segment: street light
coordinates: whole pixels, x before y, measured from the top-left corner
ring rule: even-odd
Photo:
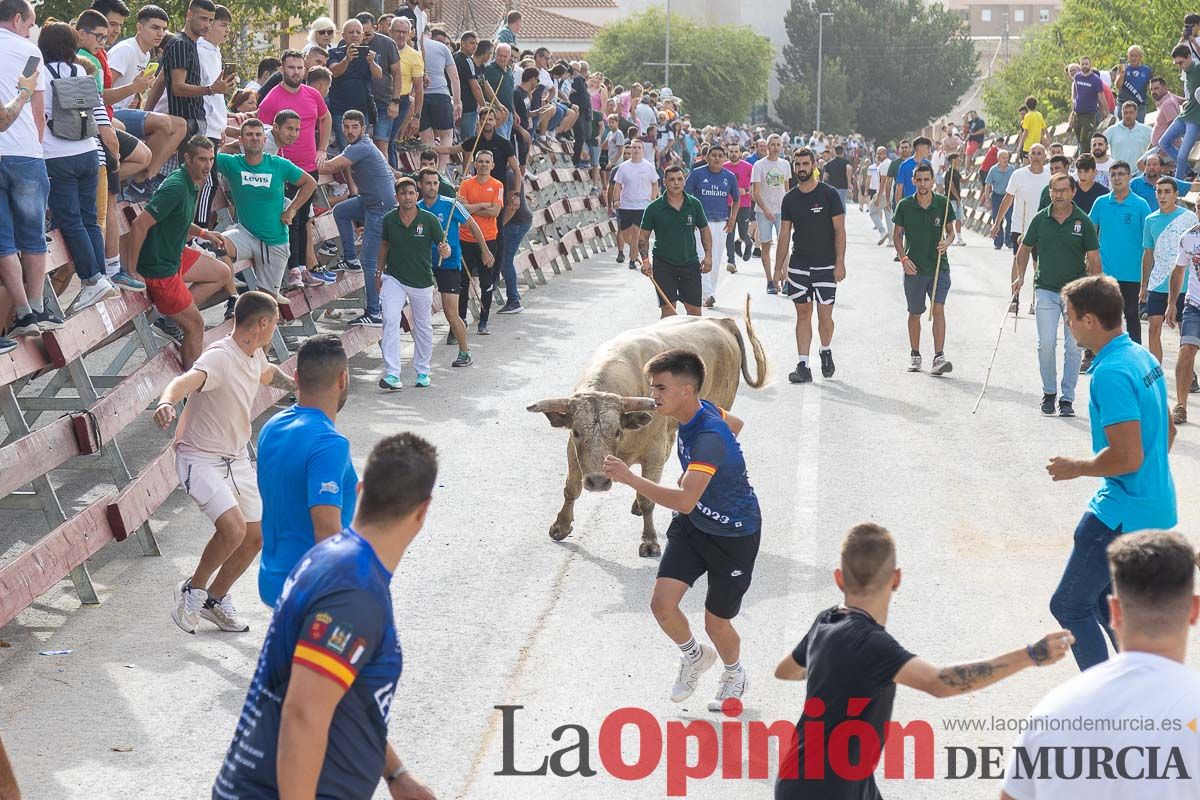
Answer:
[[[818,55],[817,93],[816,114],[816,130],[821,131],[822,79],[823,57],[823,21],[826,16],[834,16],[834,12],[819,12]]]

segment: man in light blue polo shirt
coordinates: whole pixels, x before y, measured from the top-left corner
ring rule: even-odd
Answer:
[[[1150,153],[1143,158],[1142,162],[1143,172],[1130,182],[1130,190],[1145,200],[1152,210],[1157,206],[1156,188],[1160,177],[1164,176],[1162,157],[1157,153]],[[1174,179],[1180,198],[1184,197],[1193,191],[1200,191],[1200,182],[1190,182],[1179,179]]]
[[[913,155],[906,159],[900,164],[895,181],[896,192],[895,201],[897,205],[901,199],[914,195],[917,192],[913,178],[917,166],[930,163],[929,158],[933,142],[927,137],[921,136],[913,140]]]
[[[707,156],[707,165],[705,169],[694,169],[688,176],[684,189],[685,193],[696,197],[705,211],[713,241],[722,241],[733,229],[733,222],[730,218],[730,208],[736,208],[739,201],[739,192],[736,176],[729,170],[723,168],[727,156],[721,143],[714,143],[709,149]],[[721,272],[718,268],[702,274],[702,291],[706,308],[715,305],[715,290]],[[725,267],[732,273],[736,271],[736,267],[731,260]]]
[[[1125,303],[1128,333],[1134,342],[1141,343],[1141,327],[1138,306],[1141,287],[1142,239],[1145,220],[1151,212],[1151,206],[1130,190],[1130,166],[1125,162],[1115,162],[1110,166],[1109,175],[1111,186],[1111,192],[1096,199],[1089,216],[1097,227],[1103,271],[1117,281]],[[1085,369],[1088,361],[1085,355]]]
[[[297,354],[297,404],[273,416],[262,429],[258,442],[257,480],[264,507],[262,556],[258,580],[261,600],[273,607],[291,570],[315,544],[338,533],[353,522],[358,478],[350,458],[350,443],[335,427],[336,416],[347,400],[349,383],[347,357],[339,336],[324,333],[307,339]]]
[[[1150,145],[1152,134],[1151,127],[1137,120],[1137,105],[1132,101],[1127,101],[1122,104],[1119,121],[1108,127],[1103,133],[1107,137],[1112,158],[1125,161],[1130,164],[1135,174],[1139,172],[1137,164]]]
[[[1168,414],[1167,389],[1160,363],[1122,331],[1123,301],[1118,283],[1108,276],[1089,276],[1069,283],[1061,290],[1067,309],[1067,320],[1076,342],[1096,352],[1090,386],[1089,412],[1094,458],[1051,457],[1046,469],[1054,482],[1088,476],[1104,479],[1075,530],[1073,548],[1060,582],[1050,602],[1050,610],[1059,623],[1075,636],[1073,652],[1081,671],[1108,659],[1105,633],[1116,643],[1109,625],[1108,601],[1111,585],[1105,553],[1108,546],[1118,535],[1146,529],[1169,529],[1177,523],[1176,493],[1167,458],[1176,430]]]

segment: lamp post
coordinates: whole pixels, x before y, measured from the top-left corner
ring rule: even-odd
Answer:
[[[818,55],[817,90],[816,115],[816,128],[819,132],[821,129],[822,84],[823,54],[823,21],[826,16],[834,16],[833,12],[819,12]]]

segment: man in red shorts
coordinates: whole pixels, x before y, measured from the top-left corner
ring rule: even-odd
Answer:
[[[236,295],[234,280],[228,265],[195,249],[184,247],[189,237],[200,237],[221,245],[220,235],[193,224],[198,188],[206,182],[214,164],[215,154],[212,142],[197,134],[185,144],[184,165],[172,172],[162,183],[142,212],[132,222],[130,264],[136,264],[137,278],[145,282],[147,295],[161,314],[174,320],[182,332],[180,348],[183,369],[188,371],[200,354],[203,344],[204,323],[198,305],[221,291]]]

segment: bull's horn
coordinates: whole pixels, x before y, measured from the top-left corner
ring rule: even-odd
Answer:
[[[652,398],[646,397],[622,397],[622,409],[623,413],[627,413],[637,411],[650,411],[656,409],[656,403]]]
[[[540,401],[527,407],[527,411],[538,413],[570,413],[571,398],[554,398]]]

